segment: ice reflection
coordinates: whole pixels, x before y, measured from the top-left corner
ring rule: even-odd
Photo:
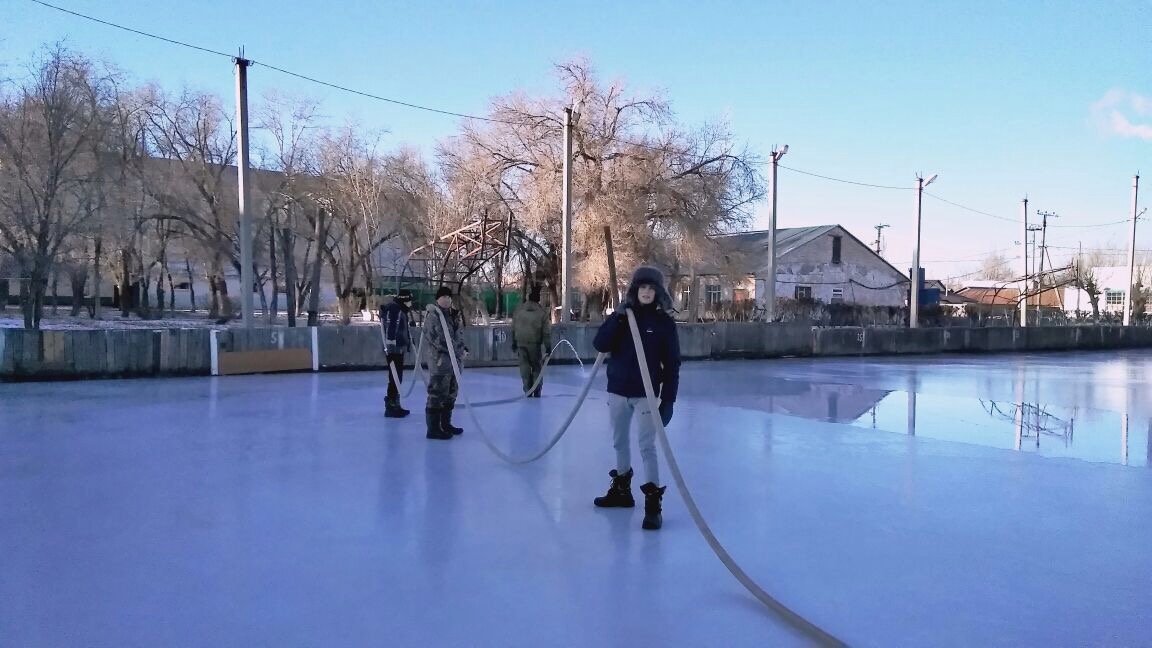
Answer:
[[[1136,466],[1152,466],[1152,417],[1147,418],[1147,430],[1138,430],[1134,418],[1129,413],[1071,405],[1067,406],[1031,401],[1017,402],[978,398],[974,400],[909,390],[902,398],[881,398],[870,411],[851,421],[853,425],[944,440],[979,444],[1054,457],[1063,457]],[[1143,456],[1130,450],[1142,446],[1147,449]]]
[[[1152,354],[1137,351],[1124,354],[1051,354],[893,359],[798,360],[766,363],[754,381],[734,376],[729,363],[706,365],[705,371],[689,376],[681,392],[704,401],[779,414],[934,439],[976,444],[1041,455],[1138,466],[1152,466],[1152,384]]]

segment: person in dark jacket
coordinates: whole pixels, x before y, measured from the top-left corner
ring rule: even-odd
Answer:
[[[528,397],[540,398],[541,394],[542,384],[536,384],[540,377],[545,346],[550,342],[551,328],[548,311],[540,305],[540,286],[533,286],[526,302],[517,307],[512,318],[512,349],[518,355],[520,372],[522,378],[523,390],[526,394],[536,385]]]
[[[388,385],[385,403],[385,417],[398,418],[407,416],[410,411],[401,407],[399,387],[403,379],[405,353],[412,348],[411,339],[410,316],[412,295],[409,289],[401,289],[391,302],[380,307],[380,324],[384,340],[385,350],[388,366]],[[391,369],[395,368],[395,377]]]
[[[453,350],[458,362],[462,363],[467,356],[468,350],[463,341],[463,319],[460,311],[452,308],[453,294],[450,288],[443,286],[437,290],[435,302],[427,306],[423,324],[429,373],[427,385],[428,397],[426,407],[427,439],[447,440],[462,433],[463,429],[453,425],[451,419],[458,393],[459,387],[452,365],[449,347]]]
[[[665,287],[663,274],[655,268],[640,265],[633,273],[625,298],[615,312],[606,319],[595,336],[594,345],[598,351],[611,354],[607,364],[607,384],[609,411],[616,454],[616,468],[609,472],[612,482],[606,495],[595,499],[595,505],[601,507],[633,507],[635,503],[631,490],[632,476],[630,430],[633,414],[638,417],[638,440],[646,481],[640,488],[645,497],[644,529],[658,529],[662,526],[661,503],[666,486],[659,486],[658,462],[655,444],[657,431],[646,396],[636,350],[627,317],[627,310],[631,309],[636,319],[654,392],[659,398],[659,414],[665,426],[671,421],[678,390],[681,358],[676,325],[670,314],[671,298]]]

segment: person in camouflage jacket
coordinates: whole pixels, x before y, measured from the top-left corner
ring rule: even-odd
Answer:
[[[437,290],[435,302],[427,306],[423,323],[429,375],[427,386],[428,397],[426,407],[427,438],[446,440],[462,433],[463,429],[453,425],[451,419],[459,389],[449,352],[449,344],[454,349],[458,361],[462,363],[468,352],[463,340],[463,321],[459,311],[452,309],[452,290],[443,285]]]
[[[533,286],[526,302],[517,307],[512,317],[512,349],[518,356],[524,392],[531,397],[540,398],[542,384],[536,384],[540,377],[546,345],[550,343],[551,329],[548,311],[540,305],[540,287]],[[535,389],[529,394],[535,384]]]

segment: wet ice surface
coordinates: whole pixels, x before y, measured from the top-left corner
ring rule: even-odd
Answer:
[[[415,411],[407,420],[382,419],[383,373],[333,374],[0,385],[0,646],[216,645],[725,645],[802,645],[804,641],[747,595],[709,552],[673,487],[665,498],[665,529],[641,532],[642,509],[597,511],[590,499],[604,491],[612,461],[601,377],[569,434],[543,460],[525,467],[504,466],[480,442],[473,422],[458,410],[465,435],[451,442],[424,441],[421,388],[405,404]],[[1147,642],[1152,566],[1147,540],[1152,529],[1152,352],[687,363],[670,439],[698,503],[722,542],[753,578],[784,603],[852,645],[1135,645]],[[548,377],[544,398],[477,410],[496,443],[518,457],[535,452],[562,421],[583,377],[577,367],[561,367]],[[514,369],[468,370],[464,390],[476,401],[509,396],[519,383]]]

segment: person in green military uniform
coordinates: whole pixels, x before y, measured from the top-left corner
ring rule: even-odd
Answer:
[[[427,306],[424,319],[425,340],[428,351],[427,362],[429,373],[427,384],[428,394],[426,408],[427,438],[445,440],[462,433],[463,429],[453,425],[451,419],[459,389],[449,353],[449,344],[461,364],[469,352],[463,341],[463,322],[461,314],[452,308],[453,294],[450,288],[443,286],[437,290],[435,301]],[[447,322],[447,331],[443,325]]]
[[[512,350],[518,354],[520,372],[523,384],[523,391],[530,397],[540,398],[542,384],[535,385],[541,373],[545,347],[550,341],[551,328],[548,311],[540,305],[540,286],[533,286],[526,302],[517,307],[512,317]]]

